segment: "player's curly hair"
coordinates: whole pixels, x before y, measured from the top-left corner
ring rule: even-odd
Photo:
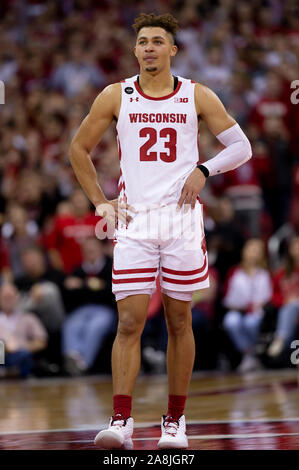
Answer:
[[[152,13],[148,14],[142,13],[139,17],[135,18],[135,22],[132,26],[138,36],[139,31],[144,27],[160,27],[164,29],[172,35],[173,39],[175,39],[175,36],[179,28],[179,25],[177,19],[173,17],[170,13],[160,15],[156,15]]]

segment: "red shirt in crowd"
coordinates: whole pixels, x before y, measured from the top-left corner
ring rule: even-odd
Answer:
[[[0,237],[0,271],[9,267],[9,264],[8,253],[4,243],[3,240],[2,241]]]
[[[276,307],[280,307],[287,303],[292,298],[297,298],[299,301],[299,267],[296,267],[293,272],[288,276],[285,268],[281,268],[276,271],[273,276],[273,293],[272,302]]]
[[[56,249],[60,255],[63,265],[63,269],[65,273],[70,273],[77,267],[81,265],[82,261],[82,257],[81,244],[83,240],[89,237],[95,237],[95,229],[96,225],[102,218],[90,212],[86,215],[82,217],[77,217],[73,215],[60,215],[55,217],[53,229],[51,233],[43,238],[43,243],[46,249]]]
[[[244,193],[244,191],[250,195],[251,194],[260,193],[261,190],[259,181],[257,177],[254,160],[250,159],[244,164],[233,171],[224,173],[220,175],[216,175],[215,179],[211,182],[211,186],[214,196],[229,195],[237,195],[236,191]]]
[[[290,97],[283,96],[279,98],[263,97],[258,102],[252,112],[250,118],[250,122],[254,125],[262,132],[264,131],[264,123],[267,118],[274,116],[278,117],[282,119],[287,129],[290,128],[291,123],[290,120]]]

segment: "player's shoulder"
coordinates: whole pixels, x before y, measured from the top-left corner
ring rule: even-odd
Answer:
[[[121,90],[121,84],[120,82],[116,82],[108,85],[100,92],[98,96],[100,96],[100,95],[104,97],[111,98],[120,94]]]
[[[134,83],[137,79],[138,78],[138,74],[135,74],[135,75],[128,77],[125,78],[120,81],[119,83],[124,84]]]
[[[103,89],[99,95],[106,97],[110,99],[114,97],[120,98],[118,97],[120,97],[123,85],[126,86],[133,84],[136,80],[138,75],[134,75],[134,76],[126,78],[123,79],[118,82],[113,83],[108,85]]]
[[[202,99],[207,98],[213,94],[212,90],[205,85],[190,78],[186,78],[184,77],[178,76],[178,79],[184,83],[188,85],[188,84],[194,86],[194,92],[196,97]]]
[[[98,94],[94,101],[91,109],[97,113],[102,113],[106,111],[111,112],[113,111],[120,101],[121,95],[121,83],[113,83],[108,85],[102,90]]]
[[[195,82],[194,80],[195,93],[199,95],[199,96],[206,97],[213,95],[214,93],[209,87],[199,82]]]
[[[204,111],[204,110],[213,108],[214,106],[218,105],[219,101],[219,99],[212,89],[211,89],[207,86],[201,83],[197,82],[195,82],[194,87],[194,92],[195,102],[198,108],[199,112],[199,114]]]
[[[198,82],[196,82],[193,78],[180,76],[181,75],[176,75],[179,81],[185,82],[186,83],[191,84],[195,86],[199,86],[197,85],[204,86]]]

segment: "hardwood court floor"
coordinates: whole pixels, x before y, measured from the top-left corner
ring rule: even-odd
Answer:
[[[263,371],[246,375],[215,373],[195,373],[192,378],[185,414],[187,422],[187,432],[189,440],[189,450],[222,449],[299,449],[299,371],[295,369],[274,371]],[[106,427],[111,414],[112,394],[111,377],[92,376],[75,379],[63,378],[57,379],[30,379],[26,381],[0,381],[0,449],[94,449],[93,440],[98,431]],[[135,420],[135,428],[133,437],[134,449],[154,450],[160,435],[160,420],[167,407],[167,376],[140,376],[137,381],[134,396],[132,414]]]

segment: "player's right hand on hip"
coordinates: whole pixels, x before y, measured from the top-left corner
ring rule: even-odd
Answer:
[[[114,222],[117,227],[118,222],[122,222],[127,226],[134,218],[128,214],[127,211],[132,211],[130,212],[136,213],[136,211],[133,207],[128,204],[123,202],[121,204],[117,198],[111,201],[107,200],[103,203],[98,205],[96,208],[99,215],[107,219],[107,222]]]

